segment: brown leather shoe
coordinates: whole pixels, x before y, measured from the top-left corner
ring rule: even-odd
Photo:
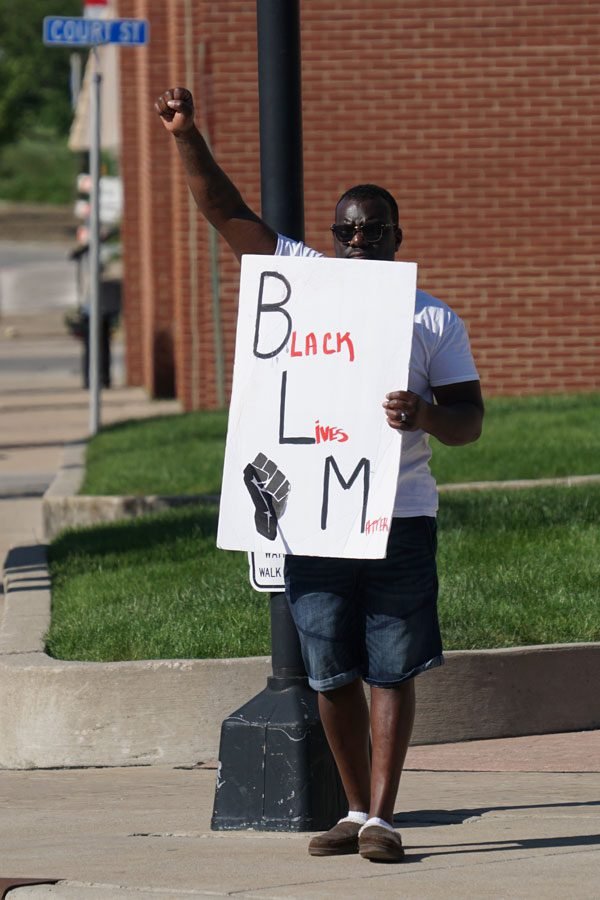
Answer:
[[[400,834],[374,824],[365,828],[359,836],[359,852],[362,857],[373,861],[392,862],[401,862],[404,857],[404,851]]]
[[[315,837],[310,841],[308,849],[310,855],[321,856],[352,854],[358,852],[358,834],[361,824],[352,821],[342,820],[325,833]]]

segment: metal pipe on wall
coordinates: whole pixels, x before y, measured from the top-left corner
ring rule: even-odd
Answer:
[[[192,195],[188,191],[188,232],[190,300],[189,309],[189,324],[191,341],[190,364],[190,405],[193,410],[199,408],[200,386],[200,335],[198,318],[199,314],[199,278],[198,255],[198,214]],[[186,82],[192,89],[195,83],[194,74],[193,13],[193,5],[192,0],[184,0],[185,42],[184,51]]]

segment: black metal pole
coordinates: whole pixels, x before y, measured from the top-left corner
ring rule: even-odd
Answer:
[[[298,240],[304,240],[304,208],[301,79],[300,0],[257,0],[257,29],[260,141],[261,195],[262,217],[275,231]],[[271,599],[272,655],[274,677],[284,677],[284,674],[306,675],[300,652],[298,637],[283,594],[274,594]]]
[[[304,240],[303,154],[302,141],[300,10],[299,0],[257,0],[258,73],[259,91],[262,218],[276,231],[298,240]]]
[[[307,678],[296,629],[289,610],[285,594],[271,594],[270,605],[271,643],[271,654],[273,678],[278,680],[285,679]]]
[[[211,828],[218,830],[252,828],[260,830],[309,831],[330,828],[347,810],[347,802],[319,717],[316,693],[310,689],[302,658],[298,636],[283,593],[271,595],[271,634],[273,674],[264,690],[223,722],[219,755],[219,770]],[[300,240],[304,238],[299,0],[257,0],[262,217],[275,231]]]

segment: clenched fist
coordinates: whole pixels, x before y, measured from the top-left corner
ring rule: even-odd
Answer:
[[[161,119],[166,130],[176,137],[183,135],[194,126],[194,104],[191,92],[185,88],[177,87],[165,91],[158,99],[155,104],[155,108]]]

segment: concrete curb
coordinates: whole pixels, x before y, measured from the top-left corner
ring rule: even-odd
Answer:
[[[107,663],[56,661],[43,651],[43,637],[50,620],[50,583],[45,564],[45,548],[39,545],[14,549],[6,560],[6,604],[0,630],[0,768],[16,769],[167,764],[189,766],[218,755],[221,721],[264,688],[271,667],[269,657],[215,660],[159,660]],[[423,744],[600,728],[600,643],[524,647],[511,649],[447,652],[445,665],[417,679],[418,711],[412,743]]]
[[[217,755],[222,719],[264,688],[270,671],[269,657],[226,660],[158,660],[106,663],[63,661],[51,658],[44,652],[44,636],[50,624],[51,596],[44,545],[14,548],[8,555],[5,566],[6,600],[0,630],[0,768],[15,769],[164,764],[189,766]]]
[[[78,495],[85,473],[86,440],[69,443],[65,446],[62,465],[42,500],[42,517],[45,540],[50,541],[67,528],[82,527],[134,518],[165,510],[200,504],[214,505],[219,503],[219,495],[92,496]]]
[[[45,539],[51,541],[66,529],[84,527],[136,518],[153,513],[200,504],[219,505],[219,495],[182,495],[168,496],[164,495],[146,496],[49,496],[45,494],[42,504],[42,514]]]
[[[551,478],[506,480],[500,481],[480,481],[464,483],[452,483],[439,485],[437,490],[441,493],[450,493],[458,491],[515,490],[520,490],[539,487],[558,486],[571,487],[588,484],[600,483],[600,473],[588,475],[559,477]]]
[[[202,890],[192,891],[188,889],[152,888],[124,887],[116,884],[86,883],[71,881],[60,881],[54,884],[42,884],[12,888],[9,897],[17,897],[21,900],[37,900],[50,897],[61,898],[65,900],[119,900],[165,900],[175,900],[179,897],[183,899],[196,897],[205,899],[223,897],[222,893],[215,893]]]
[[[78,441],[65,445],[63,463],[54,480],[44,495],[42,506],[43,527],[46,540],[51,540],[66,528],[81,527],[133,518],[169,509],[198,504],[218,504],[220,495],[184,495],[168,496],[162,495],[140,496],[92,496],[78,495],[85,472],[86,441]],[[439,485],[439,493],[450,493],[458,491],[515,490],[548,486],[572,486],[600,482],[600,475],[587,475],[533,480],[491,481]]]
[[[55,477],[43,497],[70,497],[78,493],[85,475],[85,462],[88,439],[82,439],[64,444],[62,464]]]

